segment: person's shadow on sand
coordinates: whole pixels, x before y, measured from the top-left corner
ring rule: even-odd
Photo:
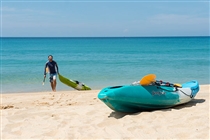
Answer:
[[[188,107],[196,106],[196,104],[205,102],[205,99],[194,99],[189,102],[184,104],[178,105],[170,108],[162,109],[159,110],[163,111],[171,111],[173,109],[177,109],[177,110]],[[120,119],[127,115],[137,115],[141,113],[142,112],[144,111],[142,111],[134,113],[128,113],[118,112],[114,111],[113,113],[112,111],[108,117],[110,117],[108,118],[112,117],[116,119]],[[149,110],[151,111],[147,111],[150,112],[155,111],[157,110]]]

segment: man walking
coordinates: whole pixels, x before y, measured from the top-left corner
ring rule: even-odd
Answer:
[[[58,67],[57,63],[53,60],[53,56],[51,55],[49,55],[48,58],[48,60],[45,65],[44,72],[44,78],[46,78],[46,69],[47,67],[50,74],[50,78],[49,78],[51,83],[51,87],[54,92],[56,91],[56,78],[58,73],[59,75]]]

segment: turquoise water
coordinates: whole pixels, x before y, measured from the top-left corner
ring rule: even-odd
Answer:
[[[190,80],[197,80],[201,84],[209,84],[210,56],[210,37],[160,37],[130,38],[123,38],[1,38],[2,70],[1,81],[2,79],[2,93],[21,92],[50,91],[50,87],[47,79],[44,86],[42,85],[44,65],[47,60],[47,56],[51,53],[54,57],[54,60],[57,61],[61,74],[66,77],[83,82],[93,89],[100,89],[107,86],[129,84],[140,79],[145,75],[151,73],[156,74],[158,80],[180,83],[186,82]],[[73,89],[64,85],[58,81],[57,90],[73,90]]]

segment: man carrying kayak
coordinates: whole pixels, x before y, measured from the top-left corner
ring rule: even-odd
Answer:
[[[51,87],[54,92],[56,91],[56,80],[57,74],[59,74],[57,62],[56,64],[56,61],[53,60],[53,56],[51,55],[49,55],[48,58],[48,60],[45,65],[44,72],[44,78],[46,78],[46,71],[47,67],[50,74],[50,78],[49,78],[51,83]]]

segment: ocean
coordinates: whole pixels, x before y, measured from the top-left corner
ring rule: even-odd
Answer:
[[[93,89],[101,89],[108,86],[112,86],[130,84],[135,81],[139,81],[143,76],[151,73],[156,74],[158,80],[162,80],[167,82],[182,83],[192,80],[196,80],[201,84],[209,84],[210,66],[210,37],[109,37],[93,38],[80,37],[76,38],[1,38],[1,93],[8,93],[51,91],[49,80],[46,79],[44,87],[42,84],[44,72],[44,66],[47,60],[48,55],[53,55],[55,61],[58,63],[60,74],[71,79],[81,81]],[[63,84],[58,79],[57,86],[57,91],[75,90]]]

